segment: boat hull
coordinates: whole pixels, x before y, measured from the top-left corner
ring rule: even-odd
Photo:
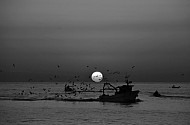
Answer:
[[[112,95],[110,96],[111,95],[106,95],[104,94],[99,97],[99,101],[104,102],[112,102],[127,103],[131,103],[136,102],[136,97],[138,97],[139,90],[138,92],[138,90],[136,91],[130,91],[125,93]]]

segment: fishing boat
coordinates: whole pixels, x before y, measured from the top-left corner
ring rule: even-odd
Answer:
[[[132,88],[134,86],[129,84],[133,82],[131,81],[126,80],[126,83],[128,84],[120,86],[116,87],[115,87],[109,83],[105,82],[107,83],[104,83],[103,89],[103,93],[100,97],[99,95],[99,101],[104,102],[113,102],[126,103],[130,103],[137,102],[136,96],[137,98],[138,96],[139,90],[137,90],[133,91]],[[105,87],[107,86],[111,86],[115,91],[114,95],[111,95],[105,94]]]
[[[153,96],[158,97],[162,96],[161,95],[157,90],[153,93]]]
[[[180,88],[182,87],[178,86],[173,85],[172,88]]]

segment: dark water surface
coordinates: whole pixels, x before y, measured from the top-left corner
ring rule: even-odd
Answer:
[[[22,83],[14,83],[0,83],[0,122],[2,125],[17,124],[25,125],[29,124],[37,125],[35,124],[53,125],[51,124],[61,125],[65,124],[69,125],[78,124],[97,124],[101,125],[107,124],[118,125],[133,124],[131,125],[142,124],[155,124],[190,125],[189,117],[190,119],[190,83],[176,84],[181,86],[181,88],[177,89],[170,88],[174,83],[134,83],[134,90],[140,90],[139,99],[144,100],[141,102],[131,104],[109,103],[104,103],[95,101],[91,102],[79,102],[57,101],[57,98],[97,98],[102,92],[86,92],[74,94],[65,94],[64,89],[65,83]],[[91,85],[88,89],[93,88],[93,91],[97,91],[102,88],[102,84],[97,84],[91,83]],[[159,98],[150,96],[157,89],[164,97]],[[84,87],[88,83],[82,84],[76,84],[76,89],[80,86]],[[19,101],[24,100],[31,99],[36,100],[34,101]],[[123,83],[114,83],[115,86]],[[51,101],[47,99],[51,97]],[[16,99],[21,99],[18,101],[14,99]]]

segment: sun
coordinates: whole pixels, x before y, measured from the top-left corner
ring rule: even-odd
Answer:
[[[97,71],[95,72],[93,72],[91,76],[91,77],[94,82],[101,82],[103,78],[103,74],[101,72]]]

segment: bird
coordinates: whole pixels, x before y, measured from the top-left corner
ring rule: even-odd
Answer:
[[[182,76],[186,75],[182,73],[181,76]]]
[[[136,67],[134,66],[132,66],[132,69]]]
[[[60,65],[57,65],[58,68],[60,68]]]

